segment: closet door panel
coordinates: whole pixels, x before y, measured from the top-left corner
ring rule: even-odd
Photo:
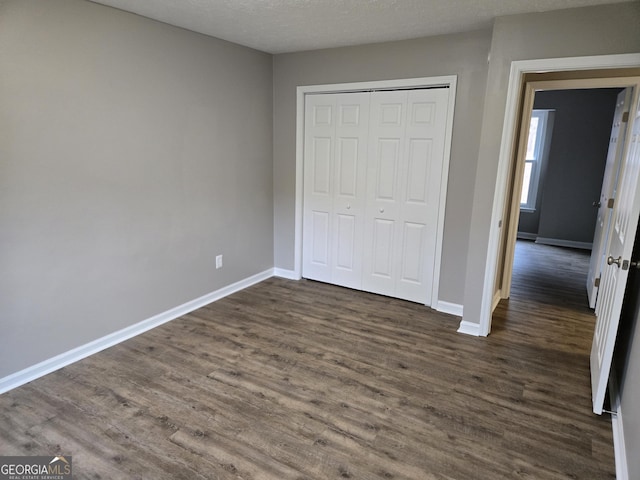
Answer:
[[[409,90],[407,97],[407,120],[405,136],[406,147],[401,170],[402,198],[398,221],[401,226],[400,237],[401,247],[396,253],[396,260],[401,267],[396,282],[395,296],[430,305],[435,263],[438,216],[445,145],[449,89]]]
[[[366,141],[369,117],[369,93],[363,93],[311,95],[306,99],[305,110],[304,204],[303,211],[303,277],[361,289],[363,226],[366,181],[365,174],[367,147]]]
[[[423,303],[430,304],[435,262],[437,228],[448,102],[448,89],[431,89],[372,93],[371,105],[370,154],[368,166],[368,199],[365,223],[363,289],[373,292]],[[377,238],[382,230],[376,225],[383,220],[393,227],[392,240],[385,242]],[[383,258],[392,260],[384,276],[379,273]],[[389,252],[382,252],[382,245],[388,245]]]
[[[364,211],[366,182],[367,140],[369,117],[369,94],[365,92],[360,93],[338,94],[337,103],[338,118],[336,128],[336,166],[334,180],[336,187],[334,198],[334,223],[336,227],[333,232],[332,255],[332,283],[351,288],[362,289],[362,254]]]
[[[371,106],[369,136],[369,156],[367,164],[367,201],[365,215],[363,269],[363,290],[390,296],[395,296],[395,288],[399,268],[396,252],[401,241],[398,226],[402,196],[400,179],[405,147],[404,143],[407,109],[406,110],[407,90],[371,93]]]

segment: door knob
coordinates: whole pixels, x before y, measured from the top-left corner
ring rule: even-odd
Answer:
[[[349,209],[351,208],[351,205],[349,204],[347,204],[346,208]]]
[[[384,213],[384,208],[380,208],[379,211],[380,213]]]
[[[608,256],[607,260],[607,264],[610,265],[616,264],[618,267],[618,269],[621,265],[622,257],[620,256],[616,259],[615,260],[612,256]]]

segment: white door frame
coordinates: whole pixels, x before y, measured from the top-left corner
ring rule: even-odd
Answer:
[[[478,335],[486,336],[490,333],[493,308],[493,300],[498,258],[500,247],[500,235],[502,219],[509,185],[509,171],[514,154],[515,136],[520,119],[517,115],[523,78],[526,73],[553,72],[621,68],[640,68],[640,54],[622,54],[620,55],[611,55],[528,60],[512,62],[508,87],[503,130],[499,158],[494,197],[490,225],[489,242],[486,261]]]
[[[351,83],[302,86],[297,86],[296,125],[296,173],[295,206],[294,267],[293,278],[298,279],[302,278],[302,249],[303,201],[304,136],[304,126],[305,96],[309,94],[334,93],[419,88],[449,87],[450,92],[447,119],[444,156],[439,204],[434,271],[432,294],[432,307],[438,309],[439,299],[439,285],[446,199],[455,103],[457,79],[457,75]],[[449,312],[461,315],[461,312]]]
[[[528,129],[521,128],[519,144],[515,151],[514,162],[514,172],[512,198],[505,201],[509,208],[505,210],[508,222],[503,222],[503,228],[508,228],[504,235],[506,242],[504,250],[504,261],[502,271],[502,281],[496,293],[500,293],[500,299],[505,299],[510,297],[515,249],[519,223],[521,190],[524,167]],[[638,77],[610,77],[606,78],[549,80],[534,81],[528,82],[524,85],[524,100],[521,118],[522,126],[531,118],[536,93],[540,91],[551,90],[597,89],[604,88],[622,88],[633,87],[638,84]],[[496,301],[494,297],[494,306]]]

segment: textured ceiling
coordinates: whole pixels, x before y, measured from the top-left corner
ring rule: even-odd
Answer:
[[[271,53],[280,53],[405,39],[472,30],[489,27],[495,17],[513,14],[545,11],[619,2],[621,0],[91,0],[167,23]]]

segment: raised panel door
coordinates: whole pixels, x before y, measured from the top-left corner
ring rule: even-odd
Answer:
[[[365,231],[363,288],[368,291],[423,303],[430,305],[435,261],[440,191],[445,149],[446,125],[449,91],[444,89],[372,92],[369,147],[367,208],[365,216]]]
[[[308,95],[305,106],[304,210],[303,215],[303,277],[423,303],[430,304],[435,264],[438,217],[444,159],[449,89],[429,89],[318,95]]]
[[[631,100],[632,88],[627,88],[618,95],[615,110],[601,192],[597,205],[598,210],[592,250],[587,280],[587,290],[590,308],[595,308],[599,289],[597,280],[601,275],[605,260],[605,254],[609,245],[609,237],[612,208],[609,207],[609,201],[615,201],[619,171],[623,153],[627,122],[623,122],[625,111],[628,115]]]
[[[430,305],[435,263],[437,231],[441,183],[445,150],[446,125],[449,89],[445,89],[409,90],[407,97],[407,122],[405,138],[405,153],[400,172],[401,194],[401,204],[398,217],[399,249],[396,253],[396,258],[399,265],[395,296]]]
[[[606,253],[607,261],[603,267],[601,283],[596,306],[596,322],[590,359],[593,409],[595,413],[601,414],[607,388],[624,295],[627,282],[640,211],[640,107],[638,103],[638,93],[634,92],[634,104],[631,110],[628,140],[620,169],[617,197],[613,209],[609,235],[610,239]]]
[[[407,111],[407,90],[371,93],[371,117],[369,129],[369,155],[367,165],[367,202],[365,211],[363,289],[375,293],[391,296],[395,296],[396,284],[399,267],[396,254],[400,237],[398,233],[398,223],[401,201],[400,190],[401,186],[400,177],[404,155]]]
[[[303,227],[303,276],[323,281],[331,281],[331,243],[333,199],[333,179],[335,138],[336,96],[328,95],[326,96],[313,96],[308,99],[305,106],[305,143]]]
[[[367,144],[366,139],[369,117],[368,93],[309,95],[305,103],[305,150],[304,173],[303,242],[303,277],[361,289],[363,222],[366,180],[365,173]]]

